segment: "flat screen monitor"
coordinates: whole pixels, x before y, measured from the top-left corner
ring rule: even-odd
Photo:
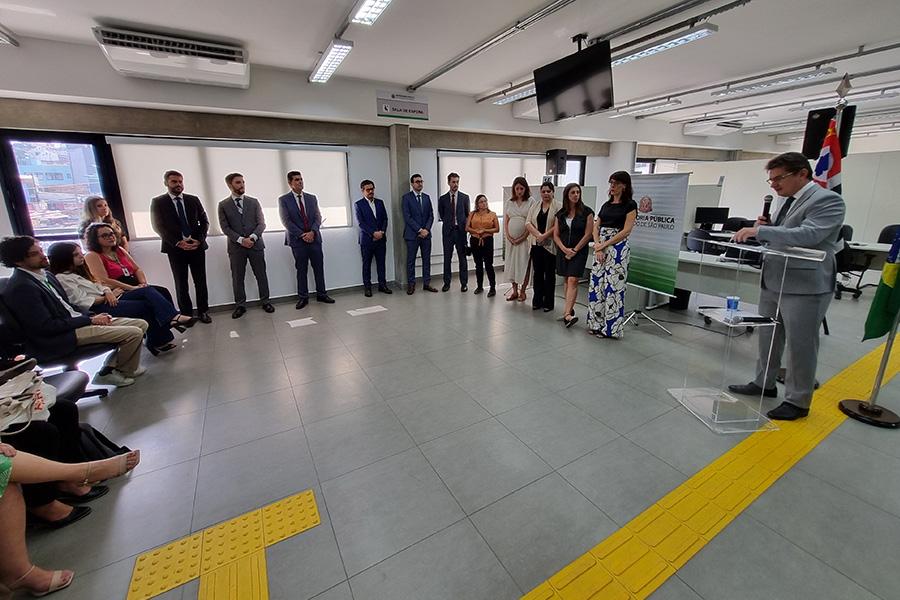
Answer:
[[[729,207],[696,207],[694,222],[706,225],[721,224],[725,224],[729,216]]]
[[[540,122],[547,123],[604,110],[613,107],[613,90],[610,42],[604,41],[593,44],[576,53],[542,67],[534,71],[535,86]]]

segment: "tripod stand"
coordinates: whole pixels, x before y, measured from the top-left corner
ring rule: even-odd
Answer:
[[[644,318],[661,330],[671,336],[672,332],[648,315],[644,309],[638,308],[631,311],[627,316],[624,323],[626,326],[629,322],[633,322],[636,327],[639,326],[639,319]],[[645,289],[641,288],[641,294],[638,306],[639,305],[648,308],[649,296],[650,292]]]

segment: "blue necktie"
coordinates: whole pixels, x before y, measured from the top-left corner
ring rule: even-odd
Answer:
[[[189,226],[182,198],[181,196],[176,198],[176,205],[177,213],[179,218],[181,229],[183,237],[190,237],[191,233],[190,226]]]

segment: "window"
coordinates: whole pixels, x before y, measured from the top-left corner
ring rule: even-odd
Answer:
[[[655,171],[655,159],[637,159],[635,165],[635,172],[642,174],[653,174]]]
[[[97,195],[106,197],[114,214],[120,218],[121,208],[108,148],[101,137],[72,134],[60,134],[19,131],[2,131],[0,135],[0,164],[2,168],[2,180],[14,232],[23,235],[30,235],[47,240],[77,237],[77,230],[82,218],[84,201],[88,196]]]
[[[218,234],[217,203],[230,194],[224,179],[228,173],[238,172],[244,175],[247,194],[260,200],[264,213],[268,231],[283,231],[278,211],[278,197],[289,192],[285,174],[291,170],[302,171],[304,180],[304,190],[317,196],[323,219],[322,228],[346,227],[351,225],[351,212],[346,151],[341,148],[312,149],[301,145],[130,138],[109,138],[122,184],[122,196],[126,214],[138,238],[157,237],[151,226],[149,207],[151,198],[166,192],[162,177],[165,170],[176,169],[184,175],[186,193],[197,195],[203,203],[210,219],[211,231]]]
[[[486,194],[491,210],[502,216],[505,202],[508,198],[503,188],[510,187],[514,178],[518,176],[524,176],[531,186],[536,187],[542,183],[546,165],[545,158],[526,155],[496,155],[456,152],[438,152],[440,181],[438,188],[442,194],[447,190],[447,175],[452,172],[460,174],[460,190],[469,194],[473,202],[477,194]]]
[[[566,163],[566,174],[559,176],[558,184],[561,188],[570,183],[577,183],[584,186],[584,173],[586,161],[586,156],[568,155]]]

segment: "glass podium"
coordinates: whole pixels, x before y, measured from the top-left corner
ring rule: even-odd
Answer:
[[[722,299],[720,305],[698,307],[705,321],[725,328],[722,344],[704,344],[703,349],[686,358],[683,387],[667,389],[669,393],[712,431],[722,434],[740,434],[778,428],[764,414],[764,396],[735,395],[728,391],[728,383],[749,382],[755,375],[759,344],[753,344],[751,349],[738,346],[737,338],[758,328],[773,328],[778,325],[773,318],[762,316],[749,306],[758,304],[762,260],[767,261],[767,282],[778,281],[778,309],[781,304],[781,292],[791,261],[823,262],[826,255],[824,251],[793,247],[771,248],[714,240],[704,240],[701,253],[695,256],[691,253],[691,261],[696,263],[695,277],[703,282],[702,293]],[[742,298],[734,305],[739,291],[748,291],[747,282],[752,277],[757,281],[756,294],[748,298]],[[773,345],[770,341],[766,362],[771,361]]]

